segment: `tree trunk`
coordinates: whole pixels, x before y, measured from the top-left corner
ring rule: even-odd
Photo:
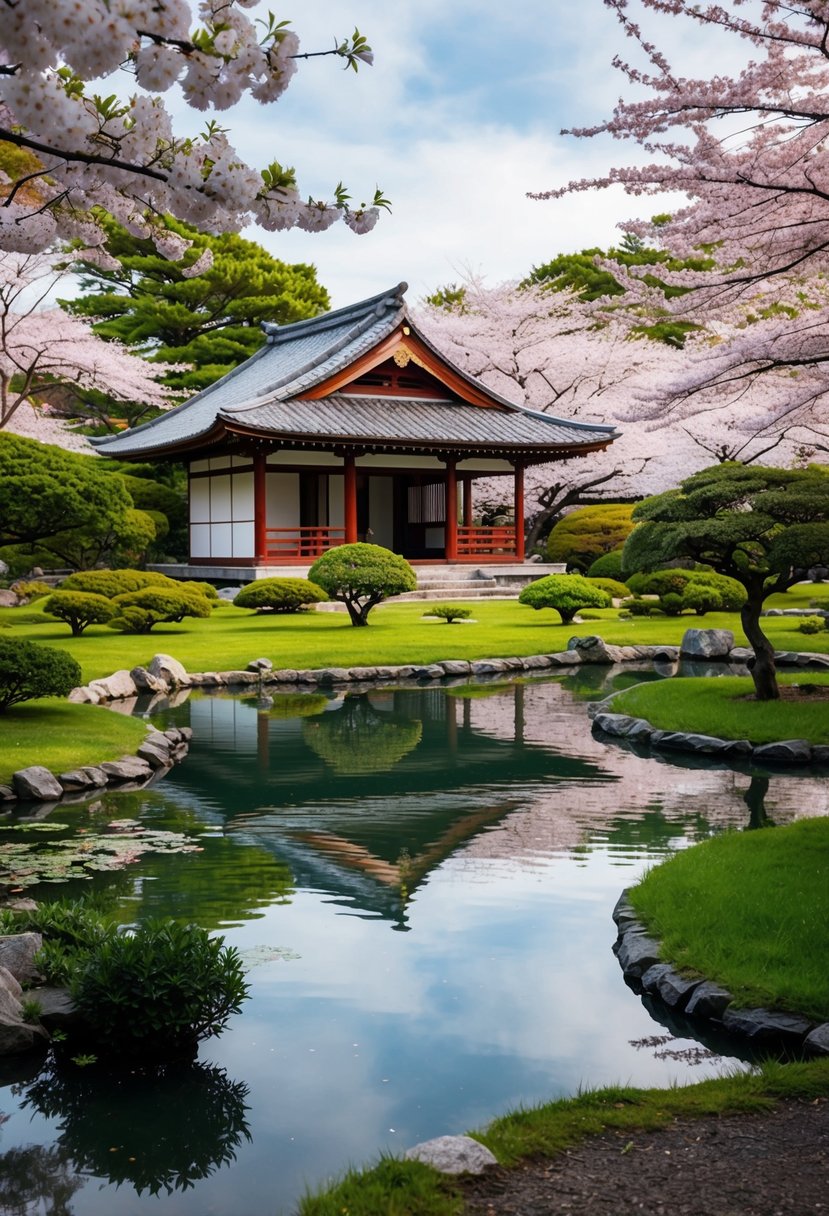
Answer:
[[[750,665],[751,673],[757,699],[762,701],[779,699],[779,690],[776,677],[774,647],[760,627],[760,616],[763,600],[763,593],[761,589],[758,593],[749,591],[748,599],[741,609],[741,622],[748,641],[754,652],[754,658]]]
[[[754,774],[751,778],[749,787],[743,795],[743,799],[749,810],[750,816],[747,830],[753,830],[766,827],[775,826],[774,821],[768,816],[765,805],[765,798],[770,784],[768,776],[761,776]]]

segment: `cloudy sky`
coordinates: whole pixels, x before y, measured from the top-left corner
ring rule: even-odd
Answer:
[[[287,11],[306,51],[325,49],[358,26],[375,51],[375,66],[353,74],[332,58],[304,60],[289,90],[279,102],[266,108],[248,101],[221,117],[245,161],[258,167],[275,159],[296,168],[302,193],[329,198],[338,180],[344,181],[356,202],[370,199],[378,184],[394,205],[372,234],[358,238],[339,223],[322,235],[248,233],[284,260],[313,262],[338,307],[406,279],[412,300],[471,271],[494,283],[520,276],[557,253],[618,241],[618,220],[662,210],[655,202],[631,200],[615,190],[547,202],[529,201],[527,191],[550,188],[634,159],[642,153],[608,139],[586,140],[559,135],[562,128],[593,123],[607,116],[626,82],[610,65],[613,53],[633,50],[601,0],[523,0],[511,6],[496,0],[421,0],[416,4],[392,4],[385,0],[308,0]],[[661,41],[669,46],[680,35],[685,74],[702,67],[707,47],[667,20]],[[191,114],[188,119],[196,130],[204,116]]]

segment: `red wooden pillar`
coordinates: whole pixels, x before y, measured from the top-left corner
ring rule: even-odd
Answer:
[[[356,543],[357,539],[357,484],[355,460],[353,453],[345,453],[344,458],[344,508],[343,512],[344,526],[344,538],[346,544]]]
[[[456,464],[455,460],[447,460],[446,465],[445,502],[445,559],[450,560],[456,560],[458,551],[457,546],[458,501]]]
[[[266,457],[264,452],[255,452],[254,457],[254,556],[256,564],[266,564],[268,555],[267,550],[267,474]]]
[[[514,469],[514,516],[515,538],[515,556],[517,561],[523,561],[525,556],[524,538],[525,534],[524,523],[524,466],[517,462]]]
[[[462,520],[465,527],[471,526],[473,517],[473,496],[472,489],[473,483],[471,477],[465,476],[462,480],[463,497],[462,504]]]

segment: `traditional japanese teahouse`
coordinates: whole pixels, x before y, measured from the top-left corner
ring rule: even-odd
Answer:
[[[115,436],[94,441],[103,455],[130,460],[178,460],[189,465],[190,566],[226,567],[254,578],[269,567],[306,564],[331,546],[363,540],[389,548],[413,561],[479,563],[524,560],[524,468],[602,450],[617,436],[612,426],[569,421],[511,404],[456,367],[420,333],[406,310],[404,282],[386,293],[312,319],[283,326],[264,324],[265,343],[255,355],[189,401],[151,421]],[[474,524],[474,480],[504,474],[513,476],[514,523],[506,527]]]

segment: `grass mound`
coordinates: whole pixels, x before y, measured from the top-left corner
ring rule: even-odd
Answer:
[[[803,738],[814,744],[829,744],[829,702],[807,694],[808,686],[821,691],[829,688],[829,674],[802,672],[795,675],[778,675],[782,689],[801,688],[802,699],[759,702],[752,700],[753,683],[749,677],[678,678],[636,686],[614,696],[611,711],[643,718],[658,729],[706,734],[727,739],[748,739],[755,745],[786,739]]]
[[[70,703],[57,699],[43,699],[22,704],[3,715],[1,728],[2,738],[0,745],[0,783],[9,784],[13,772],[31,765],[42,765],[56,773],[64,772],[77,767],[116,759],[125,754],[134,753],[146,737],[146,723],[98,706]]]
[[[663,943],[665,957],[681,968],[700,973],[728,987],[740,1005],[770,1007],[801,1013],[820,1021],[829,1019],[829,972],[825,966],[829,951],[829,819],[823,817],[756,832],[725,834],[699,844],[652,869],[631,894],[631,901],[642,920]]]

